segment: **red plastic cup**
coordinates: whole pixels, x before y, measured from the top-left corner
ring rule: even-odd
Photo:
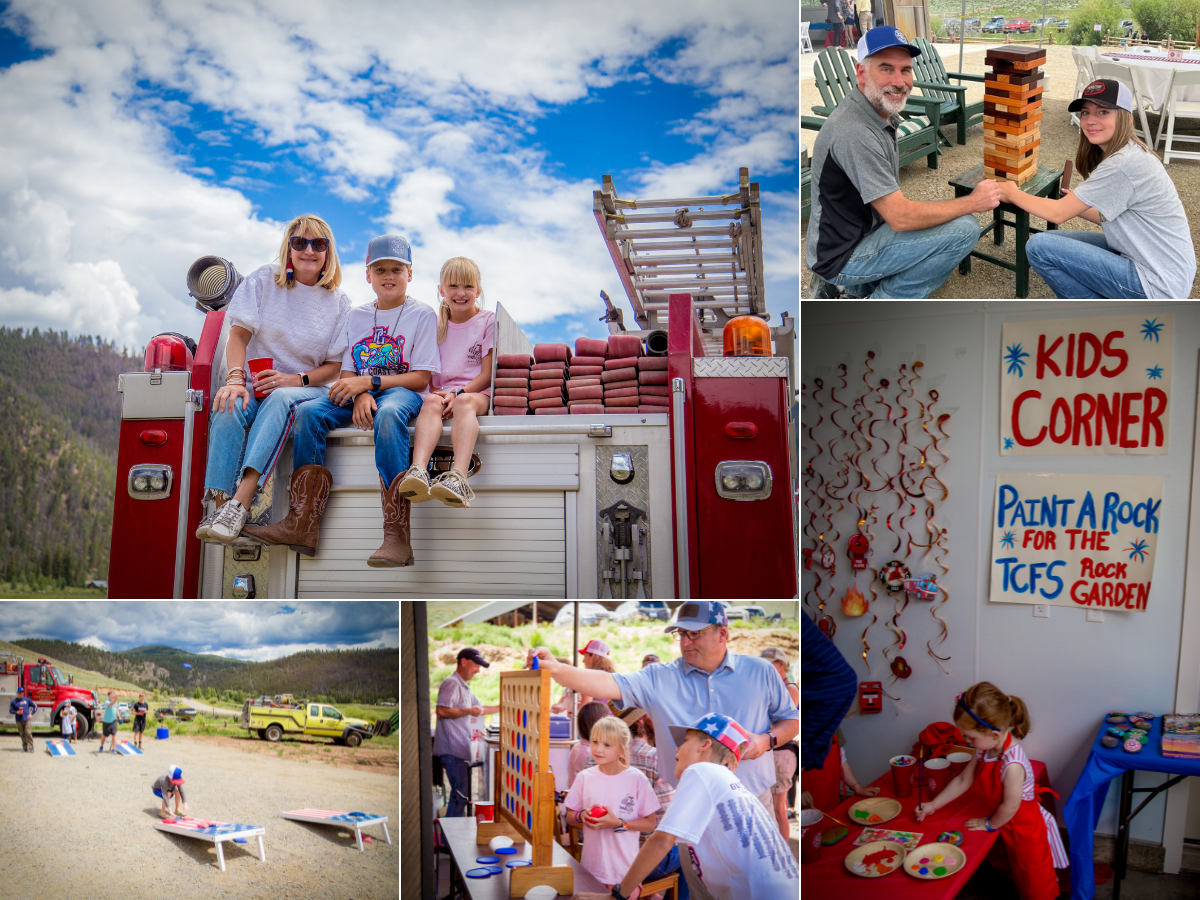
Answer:
[[[494,802],[476,802],[475,805],[477,824],[490,823],[494,821]]]
[[[937,796],[949,783],[953,776],[950,762],[945,758],[936,758],[925,761],[924,766],[926,784],[929,789],[929,800]]]
[[[801,831],[799,840],[802,865],[818,861],[821,855],[822,821],[824,817],[821,811],[813,809],[805,809],[800,811],[800,819]]]
[[[261,357],[248,360],[247,365],[249,372],[248,379],[252,386],[257,374],[273,368],[273,358],[265,357]],[[267,396],[266,392],[262,392],[256,388],[254,392],[255,399],[261,399]]]
[[[916,764],[916,758],[909,755],[901,755],[891,758],[889,762],[892,772],[894,795],[898,798],[911,796]]]
[[[955,777],[964,770],[971,757],[970,753],[960,751],[951,753],[945,757],[950,764],[951,778]]]

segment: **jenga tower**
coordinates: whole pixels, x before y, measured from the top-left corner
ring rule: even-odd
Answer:
[[[985,74],[984,121],[984,175],[994,180],[1009,180],[1021,185],[1032,179],[1036,174],[1042,112],[1042,72],[1038,69],[1046,60],[1046,49],[1005,47],[988,50],[984,62],[991,70]]]

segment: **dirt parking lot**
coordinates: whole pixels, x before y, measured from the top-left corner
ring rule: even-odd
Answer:
[[[147,735],[143,757],[97,754],[98,741],[79,741],[75,758],[51,758],[45,750],[49,733],[35,735],[36,753],[23,754],[15,731],[0,732],[0,794],[3,798],[0,837],[0,897],[126,900],[142,897],[226,900],[269,897],[275,900],[396,898],[399,893],[398,820],[399,794],[395,751],[359,749],[353,762],[348,748],[334,747],[328,755],[319,744],[284,745],[284,757],[278,757],[279,745],[221,737],[172,737],[164,742]],[[265,863],[258,859],[256,842],[223,844],[227,871],[220,872],[213,843],[157,831],[159,802],[151,793],[151,784],[173,764],[183,769],[190,816],[265,827]],[[352,831],[279,819],[278,812],[302,808],[360,811],[388,816],[393,843],[387,844],[378,825],[363,832],[375,839],[359,853]],[[391,766],[365,761],[390,751]]]

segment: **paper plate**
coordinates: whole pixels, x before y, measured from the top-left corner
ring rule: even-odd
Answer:
[[[929,843],[921,846],[909,852],[904,862],[904,872],[921,880],[934,880],[955,874],[962,869],[966,861],[965,855],[960,848],[948,843]]]
[[[903,846],[895,842],[877,841],[856,848],[845,857],[845,866],[853,874],[868,878],[874,878],[889,874],[903,865],[905,852]]]
[[[859,825],[877,825],[889,821],[899,815],[901,811],[901,803],[894,798],[882,797],[863,798],[851,806],[847,812],[851,824]]]

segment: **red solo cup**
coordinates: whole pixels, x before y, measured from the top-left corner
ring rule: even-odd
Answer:
[[[951,772],[950,763],[946,758],[936,758],[925,761],[924,766],[926,784],[929,789],[929,799],[935,797],[946,787],[953,776]]]
[[[494,802],[476,802],[475,807],[477,824],[490,823],[494,821]]]
[[[800,811],[800,819],[801,831],[799,840],[801,857],[801,863],[806,864],[818,861],[821,855],[822,821],[824,817],[821,811],[813,809],[805,809]]]
[[[966,752],[958,751],[949,754],[945,757],[950,764],[951,778],[955,777],[964,770],[971,758],[971,754]]]
[[[273,368],[273,358],[265,357],[261,357],[248,360],[247,365],[249,372],[248,380],[252,386],[258,373]],[[267,393],[254,388],[254,395],[256,399],[261,399],[267,396]]]
[[[902,755],[891,758],[889,762],[892,773],[894,794],[898,798],[911,796],[913,776],[915,772],[916,758],[909,755]]]

